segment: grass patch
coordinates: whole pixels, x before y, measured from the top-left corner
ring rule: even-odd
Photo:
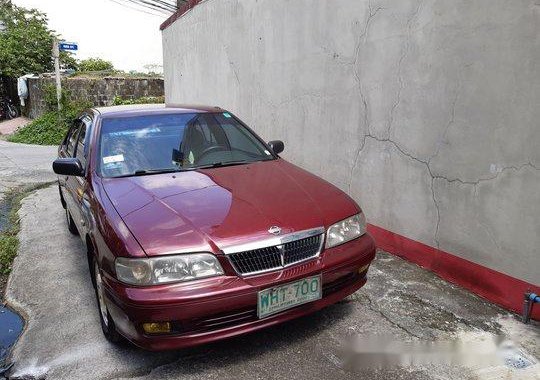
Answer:
[[[8,141],[18,143],[22,143],[42,145],[59,145],[62,141],[69,127],[69,122],[57,112],[48,112],[33,121],[25,126],[19,129],[12,135],[8,137]]]
[[[150,96],[142,97],[134,99],[128,98],[123,98],[119,96],[116,96],[113,101],[113,105],[124,105],[147,104],[153,104],[162,103],[166,102],[164,96]]]
[[[18,240],[16,235],[9,234],[5,234],[1,233],[0,236],[0,275],[8,275],[11,269],[11,265],[17,253],[18,245]]]
[[[12,135],[8,137],[8,141],[17,143],[21,143],[41,145],[59,145],[62,141],[74,121],[83,111],[92,105],[86,101],[73,101],[71,94],[68,90],[63,90],[60,101],[62,108],[59,112],[57,106],[56,88],[51,85],[46,85],[43,90],[43,97],[46,108],[46,113],[35,119],[27,125],[19,129]]]
[[[4,211],[0,215],[0,297],[4,292],[5,287],[9,275],[11,271],[13,262],[17,254],[19,245],[18,234],[20,230],[20,220],[18,214],[23,199],[32,192],[51,185],[52,181],[47,183],[17,188],[11,190],[4,194],[4,198],[0,202],[1,210]]]

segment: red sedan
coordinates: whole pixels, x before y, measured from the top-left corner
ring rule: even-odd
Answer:
[[[60,198],[64,208],[69,231],[80,236],[85,244],[103,332],[110,341],[116,342],[124,338],[142,348],[153,350],[181,348],[247,333],[311,313],[346,297],[365,284],[368,267],[375,255],[374,241],[366,232],[366,223],[361,209],[351,198],[331,184],[280,158],[285,145],[280,141],[265,142],[233,114],[217,107],[141,105],[90,109],[83,113],[72,126],[59,149],[59,157],[52,166],[59,179]]]

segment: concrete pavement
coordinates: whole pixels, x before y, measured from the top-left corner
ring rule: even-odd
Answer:
[[[160,353],[145,352],[129,346],[116,347],[108,343],[101,334],[97,310],[82,242],[68,233],[55,185],[34,193],[24,200],[20,213],[21,219],[20,246],[6,293],[7,300],[27,317],[27,327],[11,355],[15,366],[10,378],[85,379],[234,379],[243,378],[302,379],[313,378],[356,379],[360,377],[375,379],[395,378],[400,379],[539,379],[540,368],[535,358],[540,358],[540,337],[538,324],[525,326],[499,308],[413,265],[381,251],[370,271],[368,284],[348,299],[313,315],[257,333],[189,350]],[[527,368],[518,370],[508,366],[477,368],[473,370],[447,365],[429,365],[386,370],[350,369],[344,365],[340,355],[340,344],[348,337],[356,335],[363,337],[389,333],[394,339],[406,341],[451,339],[484,340],[502,334],[514,341],[530,361]]]
[[[6,141],[0,140],[0,201],[2,198],[3,193],[12,188],[23,185],[37,184],[57,180],[52,170],[52,162],[57,155],[57,147],[10,143]]]

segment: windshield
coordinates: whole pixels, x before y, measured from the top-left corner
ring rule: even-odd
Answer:
[[[101,175],[105,177],[114,177],[146,174],[172,171],[193,170],[199,168],[225,166],[274,159],[274,157],[252,132],[243,126],[231,115],[226,113],[192,113],[106,118],[102,119],[99,150],[99,164]]]

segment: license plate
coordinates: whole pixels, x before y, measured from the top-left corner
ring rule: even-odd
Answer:
[[[258,293],[258,317],[262,318],[296,306],[317,300],[322,297],[321,286],[321,275],[310,277],[297,281],[279,286],[263,290]]]

